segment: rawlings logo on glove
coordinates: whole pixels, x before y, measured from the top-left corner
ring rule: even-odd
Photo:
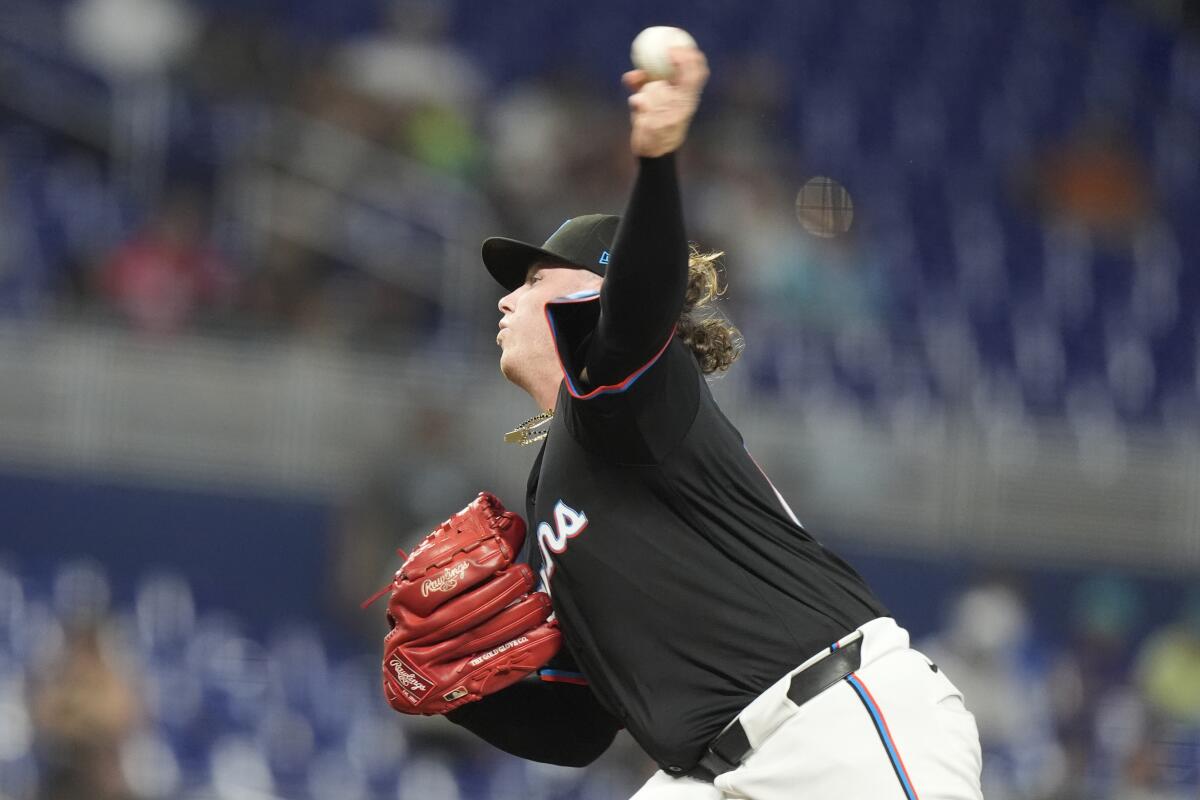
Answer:
[[[465,562],[456,564],[452,567],[448,568],[436,578],[424,580],[421,587],[421,595],[427,598],[430,592],[438,592],[449,591],[457,588],[459,579],[463,577],[469,565]]]
[[[387,617],[391,628],[384,641],[383,688],[389,703],[399,712],[411,714],[441,714],[509,686],[539,668],[558,652],[562,639],[555,623],[548,620],[551,610],[549,596],[533,591],[534,577],[528,565],[512,563],[524,543],[525,525],[519,516],[507,511],[495,496],[482,492],[473,502],[429,534],[409,556],[391,583]]]
[[[414,704],[419,704],[429,693],[433,681],[418,674],[414,668],[407,664],[397,655],[393,655],[388,663],[395,679],[405,697]]]

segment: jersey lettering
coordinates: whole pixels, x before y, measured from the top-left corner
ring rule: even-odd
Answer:
[[[587,528],[588,521],[585,513],[575,510],[559,499],[553,510],[554,524],[553,528],[548,522],[541,522],[537,529],[537,539],[542,558],[542,564],[540,572],[542,590],[550,592],[550,581],[555,567],[552,554],[561,554],[565,551],[570,540]]]

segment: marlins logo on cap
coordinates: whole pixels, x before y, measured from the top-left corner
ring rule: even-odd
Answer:
[[[490,237],[483,242],[482,257],[489,272],[505,289],[511,291],[524,283],[530,265],[540,262],[549,262],[562,266],[585,269],[603,277],[620,219],[613,215],[591,214],[568,219],[540,247],[504,237]]]

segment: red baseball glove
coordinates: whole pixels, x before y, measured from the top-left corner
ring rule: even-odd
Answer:
[[[533,591],[534,577],[529,565],[512,563],[525,540],[525,523],[490,493],[481,493],[473,502],[429,534],[408,557],[392,582],[387,617],[392,630],[385,637],[382,669],[384,694],[393,708],[407,714],[441,714],[505,688],[544,665],[560,648],[561,636],[556,624],[548,619],[552,609],[547,594]]]

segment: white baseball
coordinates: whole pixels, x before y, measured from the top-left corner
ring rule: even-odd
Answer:
[[[646,71],[652,80],[669,80],[675,71],[669,56],[669,48],[674,47],[696,47],[696,43],[692,36],[680,28],[668,26],[653,26],[642,30],[634,39],[631,48],[631,59],[635,67]]]

